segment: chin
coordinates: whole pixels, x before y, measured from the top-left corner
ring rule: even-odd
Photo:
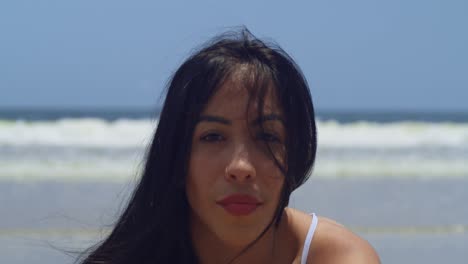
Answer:
[[[246,246],[252,242],[257,238],[260,233],[255,235],[256,236],[252,236],[251,233],[247,236],[237,233],[239,234],[234,235],[234,234],[227,235],[220,237],[224,244],[225,244],[229,247],[238,248],[242,248]]]
[[[216,232],[219,239],[225,244],[230,247],[244,247],[255,240],[261,234],[265,227],[262,225],[261,227],[255,226],[249,225],[251,226],[232,226],[228,227],[220,232]]]

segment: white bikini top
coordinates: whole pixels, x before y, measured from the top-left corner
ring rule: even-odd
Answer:
[[[301,264],[306,264],[310,246],[318,223],[318,217],[314,214],[316,213],[312,213],[312,221],[309,227],[309,229],[304,243],[301,260]]]

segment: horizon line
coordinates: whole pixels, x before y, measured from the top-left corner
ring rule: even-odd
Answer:
[[[74,112],[97,112],[95,111],[118,112],[126,111],[135,112],[152,112],[156,110],[160,111],[162,109],[162,105],[158,105],[153,107],[119,106],[94,106],[90,107],[76,106],[67,107],[59,106],[26,106],[28,107],[20,106],[0,106],[0,112],[9,112],[18,111],[22,112],[31,111],[40,111],[61,112],[65,111]],[[468,114],[468,109],[427,109],[423,108],[419,109],[413,108],[350,108],[315,108],[315,113],[364,113],[369,114],[374,113],[378,114],[393,113],[407,113],[436,114]]]

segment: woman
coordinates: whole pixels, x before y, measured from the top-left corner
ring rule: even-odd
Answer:
[[[91,249],[83,263],[294,263],[379,263],[378,256],[368,243],[333,221],[286,207],[291,193],[306,181],[314,163],[316,151],[316,131],[313,106],[306,81],[293,60],[281,49],[254,38],[246,29],[237,34],[218,37],[185,61],[175,73],[168,86],[167,95],[147,158],[143,175],[126,208],[110,234],[102,243]]]

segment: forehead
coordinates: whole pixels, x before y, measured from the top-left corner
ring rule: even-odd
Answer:
[[[249,89],[256,89],[254,88],[248,88],[243,85],[241,81],[232,80],[228,80],[221,86],[208,102],[202,114],[220,115],[234,120],[242,120],[247,118],[245,117],[255,117],[258,113],[258,96]],[[266,89],[265,95],[263,97],[263,105],[262,114],[269,114],[274,113],[280,115],[282,114],[281,108],[275,93],[275,89],[271,86]]]

